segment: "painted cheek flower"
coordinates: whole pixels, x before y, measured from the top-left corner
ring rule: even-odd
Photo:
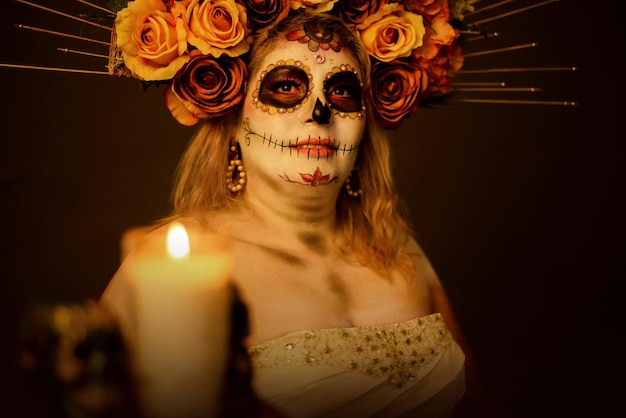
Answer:
[[[223,57],[219,59],[204,55],[197,55],[178,73],[164,93],[166,105],[174,117],[182,124],[188,126],[195,125],[200,119],[218,117],[232,113],[242,102],[245,94],[247,75],[247,68],[245,63],[240,57]]]
[[[301,179],[308,183],[313,187],[324,185],[328,183],[330,179],[330,175],[323,175],[318,166],[313,174],[308,174],[300,173]]]
[[[385,4],[377,13],[370,16],[361,24],[356,27],[364,47],[368,53],[380,61],[389,62],[402,57],[411,56],[412,50],[422,45],[425,32],[423,21],[421,15],[406,11],[401,4]]]
[[[301,8],[305,8],[308,12],[315,13],[320,13],[330,11],[338,0],[291,0],[291,9],[296,10]]]
[[[371,75],[371,91],[372,103],[377,111],[376,115],[384,129],[394,129],[398,127],[404,118],[408,117],[416,109],[420,95],[425,89],[428,83],[427,78],[420,67],[412,63],[398,60],[385,64],[377,62],[373,65]]]
[[[187,7],[187,19],[189,27],[187,42],[195,47],[204,55],[211,55],[217,58],[223,55],[234,57],[241,55],[247,52],[252,41],[251,32],[248,27],[246,9],[241,5],[232,0],[192,0]]]
[[[119,11],[116,17],[115,24],[117,40],[117,46],[122,53],[125,65],[132,73],[134,77],[147,81],[171,79],[182,66],[190,59],[186,53],[187,47],[182,16],[177,16],[169,12],[162,0],[137,0],[129,2],[127,7]]]

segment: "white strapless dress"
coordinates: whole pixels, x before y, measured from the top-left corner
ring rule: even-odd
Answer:
[[[254,371],[253,386],[259,398],[290,418],[326,417],[341,418],[361,418],[404,417],[431,418],[450,417],[454,406],[464,394],[464,354],[451,335],[440,314],[437,313],[400,323],[377,326],[323,329],[294,332],[274,340],[249,347],[249,353]]]

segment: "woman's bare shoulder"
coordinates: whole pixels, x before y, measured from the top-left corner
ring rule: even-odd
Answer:
[[[404,232],[398,234],[397,240],[404,252],[412,258],[416,265],[418,276],[425,280],[429,287],[440,287],[441,285],[440,281],[428,257],[420,244],[414,236]]]

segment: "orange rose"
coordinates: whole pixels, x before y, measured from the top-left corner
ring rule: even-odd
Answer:
[[[117,41],[117,46],[122,53],[124,64],[132,73],[134,77],[148,81],[163,80],[171,79],[182,66],[188,61],[186,37],[182,16],[169,13],[162,0],[138,0],[129,2],[127,7],[119,11],[116,17],[115,26]]]
[[[428,76],[428,87],[423,95],[426,98],[437,97],[447,95],[451,92],[451,79],[458,74],[462,66],[464,58],[459,45],[455,43],[451,45],[443,46],[436,57],[430,60],[421,60],[421,65]]]
[[[373,65],[371,73],[371,93],[372,103],[376,109],[376,114],[382,126],[387,129],[394,129],[398,127],[404,118],[408,117],[417,108],[419,96],[427,86],[427,78],[419,67],[407,62],[397,60],[390,63],[377,62]]]
[[[376,13],[370,16],[361,24],[357,28],[362,42],[368,53],[380,61],[389,62],[401,57],[407,57],[411,55],[412,50],[422,45],[425,29],[421,15],[406,11],[402,5],[395,3],[385,5]]]
[[[224,54],[233,57],[241,55],[247,52],[252,41],[247,23],[246,8],[232,0],[191,0],[187,10],[187,17],[189,28],[187,39],[188,43],[194,46],[204,55],[211,55],[217,58]]]
[[[223,57],[218,59],[204,55],[199,55],[191,60],[176,76],[169,87],[165,91],[165,103],[172,114],[181,124],[189,126],[195,125],[199,119],[218,117],[232,113],[241,103],[245,95],[245,80],[247,80],[247,68],[245,63],[240,57]]]
[[[450,24],[444,16],[436,16],[429,25],[424,37],[423,45],[413,51],[412,55],[416,58],[422,57],[430,59],[436,56],[440,48],[444,45],[449,45],[458,37],[458,33]]]
[[[450,23],[450,13],[447,0],[410,0],[403,3],[407,10],[419,14],[423,17],[424,23],[426,30],[422,46],[413,51],[413,57],[418,58],[422,57],[430,59],[435,56],[442,45],[450,45],[455,38],[459,35]]]

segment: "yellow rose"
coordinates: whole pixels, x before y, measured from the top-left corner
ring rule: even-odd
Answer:
[[[187,17],[189,28],[187,39],[188,43],[196,47],[204,55],[211,55],[217,58],[224,54],[234,58],[247,52],[252,41],[248,27],[245,7],[232,0],[191,0],[187,10]]]
[[[117,46],[122,53],[125,66],[131,71],[133,76],[140,79],[150,81],[171,79],[182,66],[188,61],[186,36],[182,16],[176,16],[168,12],[162,0],[137,0],[129,2],[127,7],[118,12],[115,21],[115,28],[117,39]]]
[[[395,3],[384,5],[382,9],[370,16],[361,24],[357,27],[362,43],[369,54],[380,61],[389,62],[402,57],[407,57],[411,55],[412,50],[421,46],[425,32],[422,16],[405,10],[402,5]]]
[[[312,13],[321,13],[329,11],[333,8],[337,0],[291,0],[291,9],[296,10],[303,8]]]

